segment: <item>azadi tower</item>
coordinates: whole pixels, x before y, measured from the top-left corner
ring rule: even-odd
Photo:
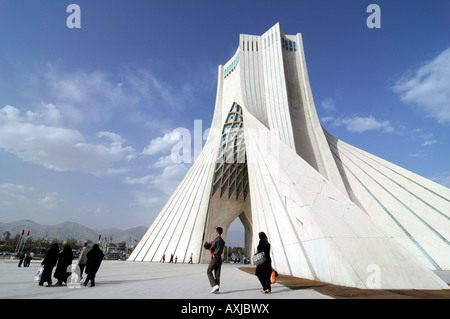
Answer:
[[[285,35],[277,24],[261,36],[240,34],[238,47],[233,57],[224,65],[219,66],[216,101],[210,134],[198,158],[128,259],[134,261],[160,261],[163,254],[178,256],[178,262],[187,262],[192,254],[194,263],[210,262],[209,252],[202,248],[203,242],[213,240],[217,225],[224,229],[224,239],[231,223],[238,217],[245,227],[245,247],[248,257],[254,254],[259,240],[258,233],[264,230],[270,241],[273,266],[279,273],[341,285],[363,288],[402,289],[449,289],[448,285],[439,279],[432,270],[450,270],[450,190],[440,185],[343,142],[333,136],[322,127],[317,116],[308,76],[301,34]]]

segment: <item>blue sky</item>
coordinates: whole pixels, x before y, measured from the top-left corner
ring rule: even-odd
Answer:
[[[13,1],[0,0],[0,220],[6,222],[22,219],[30,219],[42,224],[54,224],[69,220],[94,228],[149,226],[192,164],[176,163],[170,160],[171,149],[178,140],[177,127],[193,132],[195,119],[201,121],[203,131],[209,127],[214,109],[218,65],[227,63],[236,50],[240,33],[261,35],[279,21],[284,34],[302,33],[310,81],[317,111],[324,126],[337,138],[444,185],[450,187],[450,48],[450,2],[446,0],[420,1],[365,1],[361,0],[319,1],[288,0],[230,1],[71,0]],[[381,10],[381,29],[371,29],[366,26],[367,5],[377,3]],[[69,29],[66,24],[68,5],[74,3],[81,7],[81,29]]]

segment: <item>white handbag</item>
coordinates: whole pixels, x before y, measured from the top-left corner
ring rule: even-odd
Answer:
[[[35,276],[34,281],[39,282],[41,278],[42,274],[44,270],[44,266],[40,266],[38,269],[38,270]]]

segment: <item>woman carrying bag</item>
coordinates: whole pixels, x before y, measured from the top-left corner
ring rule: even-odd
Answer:
[[[260,241],[257,247],[257,253],[264,252],[265,257],[265,261],[261,264],[256,266],[256,275],[261,283],[263,288],[262,293],[267,294],[271,294],[271,276],[272,272],[270,252],[270,245],[267,238],[266,234],[260,231],[259,236]]]
[[[48,282],[48,286],[52,286],[52,281],[51,277],[53,269],[56,265],[58,260],[59,252],[59,248],[57,243],[54,243],[50,249],[48,250],[46,255],[44,259],[41,264],[44,268],[39,281],[39,286],[43,286],[44,282]]]
[[[65,245],[63,251],[59,254],[58,261],[54,274],[54,276],[57,280],[56,286],[62,286],[63,282],[67,284],[67,279],[71,274],[71,272],[68,272],[68,267],[72,264],[73,256],[72,250],[70,246],[69,245]]]
[[[87,277],[84,283],[84,286],[87,286],[88,282],[91,281],[91,283],[90,287],[95,287],[95,277],[97,272],[104,257],[103,251],[100,249],[98,244],[94,244],[92,249],[87,253],[87,257],[86,270]]]

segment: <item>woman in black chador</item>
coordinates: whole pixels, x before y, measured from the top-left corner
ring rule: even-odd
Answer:
[[[270,252],[270,245],[267,238],[266,234],[264,232],[260,232],[259,235],[260,240],[257,249],[257,253],[264,252],[266,257],[265,262],[260,265],[256,267],[256,275],[261,283],[263,288],[262,293],[267,294],[271,294],[271,286],[270,277],[272,272]]]
[[[57,262],[59,253],[59,249],[58,244],[54,243],[50,249],[48,250],[46,255],[44,259],[41,264],[45,267],[38,285],[43,286],[43,282],[47,282],[49,287],[52,285],[52,281],[51,277],[53,269],[55,266]]]
[[[59,286],[63,284],[63,283],[67,283],[67,279],[71,274],[72,273],[67,271],[68,267],[72,264],[73,257],[73,253],[71,247],[68,245],[66,245],[61,253],[59,253],[59,257],[54,276],[57,280],[57,281],[56,285]]]
[[[87,277],[84,283],[85,287],[88,283],[90,279],[91,283],[90,287],[94,287],[95,285],[95,276],[99,268],[104,256],[102,249],[101,251],[98,244],[94,244],[93,248],[87,253],[87,258],[86,269],[85,271],[87,275]]]

